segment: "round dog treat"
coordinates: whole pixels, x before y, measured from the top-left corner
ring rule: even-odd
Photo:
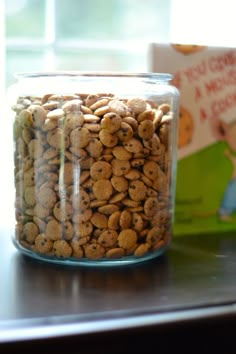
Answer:
[[[136,245],[137,239],[137,234],[135,230],[129,229],[125,229],[121,231],[118,236],[118,242],[119,246],[125,249],[125,250],[129,249],[134,246]]]
[[[122,211],[118,210],[114,212],[109,216],[108,223],[108,228],[112,230],[118,230],[119,226],[120,226],[119,223],[121,212]]]
[[[127,207],[131,208],[135,208],[140,206],[140,202],[139,201],[135,201],[129,198],[125,198],[122,200],[122,204],[126,206]]]
[[[154,216],[156,213],[158,209],[158,202],[156,198],[150,197],[148,198],[147,198],[144,204],[144,211],[147,216]]]
[[[86,236],[84,236],[79,238],[76,236],[72,239],[75,240],[76,240],[78,245],[83,246],[83,245],[87,245],[88,244],[90,240],[90,236],[88,235]]]
[[[84,122],[87,123],[96,123],[100,121],[100,117],[96,116],[98,115],[92,114],[84,114]],[[88,125],[89,127],[89,124]]]
[[[109,103],[108,105],[111,111],[116,113],[121,116],[121,117],[126,115],[129,110],[125,103],[117,99],[112,99]]]
[[[72,146],[78,148],[82,148],[86,147],[89,143],[91,139],[90,133],[88,129],[87,128],[79,127],[74,129],[73,129],[70,135],[70,139]]]
[[[38,192],[37,195],[38,202],[42,205],[42,207],[49,209],[51,209],[53,208],[55,204],[57,199],[55,191],[53,189],[45,187],[41,187]]]
[[[38,105],[30,105],[28,108],[29,111],[31,112],[34,125],[34,126],[38,127],[42,126],[45,121],[47,117],[46,111],[45,110],[42,106]]]
[[[106,253],[106,257],[112,259],[118,258],[122,258],[125,254],[125,252],[123,248],[119,247],[115,248],[113,248],[108,250]]]
[[[116,133],[119,140],[123,142],[127,142],[128,141],[132,138],[133,134],[133,130],[132,128],[129,124],[125,122],[121,122],[121,124],[120,128]]]
[[[108,247],[113,247],[116,243],[118,237],[118,233],[114,230],[110,230],[109,229],[102,231],[102,232],[98,238],[98,243],[100,243],[103,247],[107,248]]]
[[[157,134],[153,134],[152,138],[148,140],[143,140],[143,143],[146,148],[149,149],[152,154],[155,154],[156,150],[158,150],[160,145],[160,139]]]
[[[154,121],[155,117],[156,111],[152,109],[148,110],[146,110],[140,113],[139,113],[137,118],[138,122],[143,122],[141,121],[147,120]],[[162,114],[163,116],[163,111]]]
[[[141,257],[145,255],[149,250],[150,249],[150,245],[147,243],[146,243],[139,245],[135,250],[134,255],[138,257]]]
[[[138,129],[138,133],[141,138],[147,140],[152,138],[155,129],[152,121],[147,119],[142,121],[141,121],[139,126]]]
[[[146,238],[147,243],[151,246],[155,246],[161,239],[163,235],[163,234],[162,230],[158,227],[154,227],[148,231]]]
[[[55,109],[47,113],[47,118],[55,120],[59,120],[58,119],[63,117],[65,113],[64,113],[63,109],[59,108]]]
[[[88,107],[84,105],[80,105],[82,106],[80,108],[82,113],[85,114],[93,114],[94,112]]]
[[[44,231],[46,227],[46,222],[36,216],[33,216],[33,221],[37,226],[40,232],[40,233]]]
[[[108,132],[112,134],[119,130],[119,129],[121,125],[121,118],[118,114],[113,112],[108,112],[110,113],[106,113],[101,120],[101,127],[102,129],[106,129]]]
[[[74,231],[72,223],[69,221],[65,221],[62,226],[63,228],[63,238],[67,240],[71,240],[73,236]]]
[[[82,258],[83,256],[83,249],[80,244],[78,240],[79,239],[74,238],[73,239],[70,244],[70,245],[72,248],[72,256],[78,258]]]
[[[34,208],[33,211],[34,216],[38,216],[37,217],[42,219],[48,217],[50,214],[50,209],[44,207],[38,203],[37,203]]]
[[[72,252],[72,248],[68,243],[66,240],[56,240],[53,245],[53,251],[56,257],[61,257],[66,258],[71,256]]]
[[[83,211],[89,208],[90,206],[90,196],[81,186],[77,192],[77,193],[72,194],[71,199],[72,197],[72,204],[75,210]]]
[[[97,157],[101,156],[103,150],[103,146],[101,142],[97,139],[93,138],[95,139],[91,139],[91,140],[88,145],[87,144],[86,150],[90,156],[94,157],[95,158],[99,158]]]
[[[47,224],[45,232],[45,236],[50,240],[60,240],[62,237],[63,231],[62,224],[57,221],[56,219],[51,219]]]
[[[145,111],[147,105],[146,100],[145,100],[141,98],[132,98],[127,101],[127,106],[132,109],[133,112],[136,113],[140,113],[144,111]]]
[[[132,153],[128,151],[122,146],[115,146],[112,150],[112,154],[119,160],[130,160],[132,157]]]
[[[142,151],[143,147],[142,143],[137,139],[136,138],[132,138],[128,140],[129,141],[124,142],[124,146],[126,150],[132,153],[137,153]]]
[[[35,244],[34,251],[40,253],[45,254],[49,253],[52,249],[53,245],[53,241],[49,239],[44,235],[46,234],[40,233],[35,239]]]
[[[140,214],[135,212],[132,215],[132,228],[137,231],[141,231],[143,229],[144,225],[143,219],[142,218]]]
[[[129,172],[124,175],[125,178],[132,181],[133,180],[139,179],[140,177],[140,171],[136,169],[132,168]]]
[[[113,175],[111,179],[111,182],[114,189],[119,192],[126,192],[128,190],[129,184],[127,180],[124,176],[119,176]]]
[[[24,192],[24,197],[25,201],[28,206],[34,206],[36,202],[36,191],[34,186],[26,186]]]
[[[75,211],[72,217],[73,222],[78,223],[85,222],[91,219],[92,215],[92,209],[87,209],[83,210],[75,210]],[[91,202],[90,205],[91,207]]]
[[[91,220],[92,223],[96,228],[103,229],[107,228],[108,221],[106,216],[104,216],[106,215],[98,212],[95,212],[92,216],[90,220]]]
[[[84,115],[80,112],[69,112],[71,113],[67,113],[65,117],[63,122],[64,126],[64,130],[65,134],[70,134],[70,133],[72,130],[82,126],[84,122]]]
[[[106,129],[101,129],[99,133],[99,138],[103,145],[107,147],[113,147],[117,145],[118,141],[118,137],[114,134],[109,133]]]
[[[95,94],[91,94],[87,96],[85,100],[85,104],[88,108],[89,107],[99,100],[99,96]]]
[[[131,226],[132,221],[132,217],[131,213],[127,210],[123,210],[120,215],[119,226],[120,224],[121,229],[129,229]]]
[[[58,150],[59,150],[62,144],[63,130],[59,128],[55,128],[47,133],[47,141],[49,145]]]
[[[24,173],[23,177],[24,183],[25,186],[33,186],[35,183],[35,169],[33,167],[29,169]]]
[[[144,165],[145,159],[143,158],[134,158],[136,159],[132,159],[130,163],[131,163],[131,166],[135,168],[139,168],[139,167]]]
[[[111,177],[112,173],[112,168],[111,164],[105,161],[98,161],[91,165],[90,173],[91,177],[96,181],[102,179],[108,179]]]
[[[143,167],[143,171],[146,176],[153,181],[154,180],[158,179],[160,168],[158,164],[156,162],[152,161],[146,161]]]
[[[94,111],[95,111],[99,108],[103,107],[107,105],[109,100],[106,98],[99,98],[98,100],[89,106],[90,109]]]
[[[93,230],[93,226],[91,222],[89,221],[83,222],[83,221],[77,224],[74,224],[74,232],[76,236],[80,238],[91,235],[91,234]]]
[[[124,117],[123,116],[122,121],[128,123],[132,128],[134,133],[136,132],[138,128],[138,124],[137,119],[131,116],[127,116],[129,117]]]
[[[73,209],[71,204],[69,201],[65,200],[61,200],[61,201],[56,202],[53,209],[53,213],[55,217],[58,221],[62,221],[69,220],[71,217],[73,213]]]
[[[94,260],[102,258],[104,255],[105,251],[104,247],[103,247],[98,243],[93,243],[85,247],[85,254],[88,259],[90,259]]]
[[[43,156],[44,159],[49,160],[58,156],[58,150],[52,147],[48,148],[48,149],[44,151]]]
[[[25,224],[23,228],[23,234],[25,239],[28,243],[33,244],[37,235],[39,234],[39,230],[38,226],[34,223],[33,222],[29,222]]]
[[[57,127],[58,125],[58,124],[57,120],[49,119],[47,118],[41,128],[43,130],[41,131],[47,132]]]
[[[147,192],[147,188],[143,182],[139,180],[135,180],[130,182],[128,192],[131,199],[136,201],[140,201],[145,199],[146,197]]]
[[[68,101],[64,104],[63,104],[62,108],[65,113],[69,113],[74,111],[79,112],[80,110],[80,106],[82,102],[80,99],[73,99],[69,101]]]
[[[90,175],[90,171],[82,171],[80,174],[80,185],[83,185],[85,181],[89,179]]]
[[[113,192],[113,188],[111,182],[107,179],[102,179],[95,182],[92,189],[96,199],[103,200],[108,200],[111,196]]]
[[[32,127],[33,123],[33,119],[32,114],[29,110],[25,109],[26,110],[22,110],[19,115],[19,120],[21,127]]]
[[[102,116],[107,113],[110,112],[109,106],[108,105],[104,105],[104,106],[97,108],[94,112],[94,114],[98,116]]]
[[[121,201],[126,197],[127,193],[123,192],[119,192],[121,193],[116,193],[110,198],[109,203],[112,204],[116,204]]]
[[[115,176],[120,176],[124,175],[130,171],[131,166],[129,161],[114,159],[111,162],[112,167],[112,171]]]
[[[108,216],[115,212],[119,210],[119,209],[118,205],[112,204],[105,204],[103,205],[98,207],[98,211],[103,214],[108,215]]]

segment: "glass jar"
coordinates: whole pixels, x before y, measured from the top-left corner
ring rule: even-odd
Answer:
[[[16,248],[25,254],[37,259],[60,264],[73,265],[109,266],[130,264],[144,261],[158,256],[164,252],[170,244],[172,236],[177,156],[177,123],[179,99],[178,90],[170,84],[171,74],[139,74],[56,72],[54,73],[41,73],[19,74],[17,83],[12,86],[9,91],[14,118],[14,159],[15,215],[16,225],[13,239]]]

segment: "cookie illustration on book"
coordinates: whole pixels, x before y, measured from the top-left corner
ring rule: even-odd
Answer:
[[[185,55],[188,55],[196,53],[205,49],[207,47],[202,45],[186,44],[174,44],[174,43],[170,45],[176,50],[176,51]]]
[[[180,106],[179,113],[179,119],[178,144],[178,148],[181,148],[189,144],[192,140],[194,129],[194,124],[192,114],[186,109],[182,106]]]

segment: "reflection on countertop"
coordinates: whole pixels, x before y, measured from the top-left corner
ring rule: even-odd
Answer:
[[[99,268],[71,267],[40,262],[23,255],[15,249],[11,242],[9,231],[2,229],[1,234],[3,242],[3,256],[0,260],[0,270],[3,287],[0,293],[0,320],[6,320],[25,319],[42,317],[71,315],[91,317],[109,314],[137,314],[204,306],[235,301],[236,285],[234,280],[236,276],[236,238],[233,234],[217,235],[186,236],[174,239],[170,248],[165,254],[158,258],[141,264],[125,266],[118,268],[105,267]]]

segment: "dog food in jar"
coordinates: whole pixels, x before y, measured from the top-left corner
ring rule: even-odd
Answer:
[[[177,145],[177,124],[179,97],[177,89],[170,84],[171,76],[167,74],[128,74],[102,73],[58,72],[56,73],[35,73],[18,75],[18,82],[8,91],[11,96],[14,125],[13,133],[14,145],[15,223],[14,243],[17,249],[23,253],[36,259],[62,264],[73,265],[107,266],[122,265],[146,261],[162,254],[171,244],[174,207]]]

